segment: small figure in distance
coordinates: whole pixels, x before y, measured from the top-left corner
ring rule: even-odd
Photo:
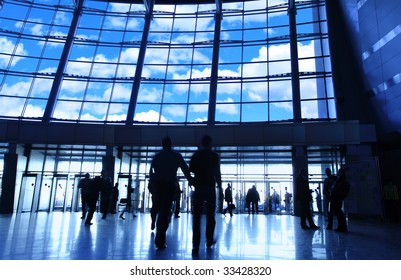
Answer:
[[[116,182],[112,190],[111,199],[111,206],[110,213],[115,214],[117,213],[118,205],[117,207],[119,196],[119,190],[118,188],[119,184],[120,183]]]
[[[232,188],[230,183],[228,183],[226,188],[224,192],[224,200],[226,201],[227,205],[227,207],[223,210],[223,214],[224,216],[227,212],[227,210],[230,214],[230,217],[234,216],[233,215],[233,210],[236,208],[234,204],[233,203]]]
[[[126,213],[124,212],[131,212],[132,206],[132,197],[133,191],[132,182],[132,178],[129,178],[128,180],[127,189],[127,193],[126,204],[123,210],[120,215],[120,218],[124,220],[125,220],[124,214]]]
[[[287,187],[285,187],[285,197],[284,195],[285,211],[288,213],[292,212],[291,211],[291,206],[292,194],[288,192]]]

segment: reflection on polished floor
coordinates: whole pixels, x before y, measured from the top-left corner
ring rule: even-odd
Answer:
[[[127,216],[125,220],[119,219],[118,215],[110,215],[102,221],[100,213],[95,214],[93,226],[86,226],[80,218],[80,213],[64,213],[58,212],[50,213],[41,212],[4,215],[0,215],[0,259],[5,260],[160,260],[189,260],[193,259],[214,260],[339,260],[347,259],[358,260],[401,260],[401,225],[374,221],[349,219],[349,233],[342,233],[326,230],[324,217],[315,215],[314,219],[321,228],[317,230],[301,230],[298,217],[286,215],[254,215],[242,214],[231,217],[216,214],[216,234],[217,242],[211,249],[202,244],[199,254],[196,258],[191,255],[192,245],[191,214],[183,213],[180,218],[172,219],[167,236],[167,248],[163,250],[156,250],[153,243],[155,233],[151,229],[150,213],[138,213],[137,217]]]

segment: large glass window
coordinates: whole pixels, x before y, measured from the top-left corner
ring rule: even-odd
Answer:
[[[9,0],[4,2],[0,15],[0,106],[0,118],[34,118],[39,120],[43,117],[49,96],[55,96],[51,119],[57,121],[124,123],[127,119],[131,96],[135,96],[133,120],[137,123],[177,123],[182,124],[207,123],[209,115],[208,108],[215,108],[214,121],[233,123],[293,121],[293,101],[290,44],[290,27],[287,0],[265,0],[223,3],[221,10],[221,29],[215,30],[217,14],[216,4],[162,5],[156,3],[151,17],[146,17],[146,8],[144,4],[115,3],[111,1],[85,1],[76,29],[72,31],[75,6],[78,1],[60,0],[53,3],[44,0],[26,1]],[[295,1],[297,10],[296,21],[299,75],[302,115],[302,120],[336,119],[333,93],[324,1]],[[216,104],[208,104],[212,87],[217,88]],[[219,39],[218,59],[213,60],[215,38]],[[146,42],[142,42],[147,19],[151,21]],[[141,48],[146,48],[143,64],[137,65]],[[139,88],[133,88],[137,67],[140,84]],[[69,44],[69,35],[73,34],[71,48],[64,52]],[[217,77],[212,77],[212,68],[217,65]],[[55,79],[58,70],[62,81]]]

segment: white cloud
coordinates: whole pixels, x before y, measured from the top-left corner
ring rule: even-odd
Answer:
[[[108,119],[108,121],[114,121],[112,122],[121,121],[125,121],[126,119],[126,114],[109,114]]]
[[[59,102],[56,104],[56,108],[53,115],[54,118],[63,119],[77,119],[78,117],[78,113],[81,107],[81,103],[75,103],[71,102],[67,103],[63,102]]]
[[[126,50],[125,48],[121,54],[120,61],[122,63],[127,63],[125,64],[132,63],[136,63],[137,61],[138,56],[139,52],[139,48],[127,48]]]
[[[237,3],[232,3],[224,4],[224,8],[228,9],[251,10],[262,10],[267,8],[266,4],[267,2],[266,0],[260,0],[256,1],[248,1],[244,2],[244,7],[241,2]],[[253,23],[262,23],[266,22],[266,16],[263,12],[258,14],[248,15],[247,18],[246,24],[249,25]],[[288,3],[288,0],[269,0],[268,3],[268,7],[276,6],[276,5]],[[242,17],[230,17],[228,16],[223,18],[223,21],[227,21],[231,23],[238,22],[242,21]],[[269,14],[269,17],[274,17],[281,16],[288,11],[284,9],[286,11],[273,13]]]
[[[0,97],[0,115],[7,116],[14,116],[18,117],[21,116],[22,109],[24,104],[25,100],[17,98],[5,97]]]
[[[202,104],[190,105],[190,107],[189,107],[191,112],[200,113],[204,113],[208,111],[208,105],[207,103],[209,102],[205,102],[205,103],[203,106]]]
[[[21,62],[22,58],[18,56],[25,56],[29,53],[24,49],[24,45],[21,43],[19,43],[16,49],[15,48],[15,45],[13,41],[9,40],[5,37],[0,37],[0,52],[6,54],[0,54],[0,67],[4,68],[8,66],[6,65],[15,66],[20,60]],[[10,61],[11,57],[11,53],[13,53],[15,49],[15,54],[17,56],[13,56],[13,57],[12,61]]]
[[[168,106],[164,106],[163,109],[163,113],[166,114],[170,115],[174,117],[182,117],[186,115],[186,106],[184,105],[170,105]]]
[[[161,122],[169,122],[166,118],[162,116],[161,115],[161,118],[159,113],[153,110],[149,110],[148,112],[144,112],[136,113],[134,119],[135,121],[146,122],[158,122],[159,120],[159,116]]]
[[[71,22],[71,18],[70,13],[63,12],[59,10],[56,15],[55,23],[61,25],[69,25]]]
[[[31,29],[31,33],[34,35],[40,36],[43,35],[43,29],[44,25],[40,23],[34,25],[29,29]],[[38,21],[40,22],[40,18]]]
[[[204,118],[196,118],[193,120],[187,120],[190,122],[204,122],[202,123],[207,122],[207,117],[202,117]]]
[[[141,102],[160,102],[161,100],[161,94],[162,94],[158,89],[154,88],[142,88],[141,90],[140,88],[140,93],[138,95],[138,101]]]
[[[24,116],[26,117],[35,118],[33,117],[38,117],[38,118],[42,117],[44,112],[44,108],[37,106],[33,106],[35,105],[28,104],[25,110],[25,112]]]
[[[67,66],[66,72],[70,74],[87,76],[89,75],[97,77],[113,77],[115,74],[116,62],[116,58],[110,59],[106,58],[104,54],[97,54],[94,58],[82,57],[75,59],[75,61],[70,61]]]
[[[34,80],[34,84],[31,90],[32,82],[32,80],[21,81],[10,85],[7,84],[3,85],[2,91],[2,95],[3,94],[11,96],[27,96],[30,91],[31,96],[42,97],[47,97],[50,91],[50,90],[53,80],[49,79],[44,79],[38,78]]]
[[[218,101],[218,103],[228,103],[226,104],[217,104],[216,106],[216,110],[222,113],[224,113],[230,115],[237,115],[238,113],[238,106],[237,104],[233,104],[234,100],[231,98],[227,98],[226,100]]]
[[[127,85],[115,84],[113,88],[110,86],[105,90],[103,97],[103,99],[108,100],[110,96],[111,92],[111,90],[113,90],[113,98],[111,98],[115,101],[125,101],[130,100],[131,92],[131,87]]]

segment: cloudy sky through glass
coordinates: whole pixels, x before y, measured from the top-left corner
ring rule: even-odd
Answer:
[[[293,119],[292,100],[288,9],[286,0],[255,1],[223,4],[223,17],[221,30],[217,89],[216,122],[284,121]],[[75,39],[68,58],[52,118],[66,120],[122,122],[126,119],[145,21],[143,5],[109,3],[94,1],[85,1],[82,16],[75,34]],[[207,121],[215,19],[215,5],[156,5],[151,23],[134,120],[141,122],[163,122],[190,123]],[[59,1],[41,0],[28,3],[17,1],[5,1],[0,14],[0,86],[0,116],[9,117],[42,118],[73,17],[72,1]],[[312,4],[298,3],[297,21],[302,118],[335,118],[324,10],[320,2]]]

